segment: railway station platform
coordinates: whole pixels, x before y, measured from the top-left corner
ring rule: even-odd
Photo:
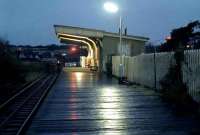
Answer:
[[[118,85],[118,81],[112,78],[108,78],[103,75],[98,75],[93,72],[82,72],[71,69],[64,69],[42,105],[41,106],[38,112],[35,116],[31,125],[26,133],[28,135],[94,135],[125,135],[187,135],[192,134],[199,129],[199,122],[190,116],[180,116],[175,114],[171,106],[161,100],[158,94],[151,90],[140,86],[126,86]]]

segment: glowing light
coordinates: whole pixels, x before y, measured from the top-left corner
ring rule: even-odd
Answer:
[[[108,119],[117,120],[121,118],[122,118],[121,113],[120,115],[121,110],[113,109],[102,109],[104,110],[100,112],[100,116],[101,115],[103,119]],[[105,124],[107,125],[105,126],[111,126],[109,125]]]
[[[118,99],[119,95],[117,91],[117,89],[111,87],[107,87],[102,89],[102,94],[101,96],[103,101],[105,101],[100,104],[101,108],[103,108],[102,112],[101,110],[100,113],[101,117],[104,119],[115,119],[115,120],[120,118],[121,117],[119,113],[120,111],[120,106],[118,102],[116,102],[120,99]]]
[[[88,57],[92,57],[93,55],[93,51],[90,44],[88,42],[81,40],[69,38],[64,37],[60,37],[60,39],[73,41],[86,44],[86,46],[87,44],[89,48],[89,52]]]
[[[100,119],[102,119],[106,121],[100,126],[103,128],[108,129],[112,128],[113,129],[117,129],[121,127],[121,123],[125,123],[124,119],[125,117],[125,112],[124,114],[122,108],[124,107],[120,106],[120,100],[121,102],[120,96],[119,89],[118,89],[114,87],[102,87],[104,88],[99,88],[101,89],[100,98],[101,102],[98,103],[100,103],[99,106],[101,109],[98,111]],[[105,132],[104,135],[115,135],[124,134],[119,132],[107,131],[109,132]]]
[[[167,36],[166,39],[168,41],[172,39],[171,36]]]
[[[72,52],[76,52],[74,51],[78,50],[74,47],[72,47],[71,50]]]
[[[97,44],[91,39],[87,37],[74,35],[63,33],[57,33],[57,36],[61,39],[67,39],[65,40],[69,39],[73,41],[76,41],[87,44],[91,53],[90,54],[89,56],[88,54],[88,59],[91,58],[92,58],[93,62],[92,65],[94,65],[98,66],[99,65],[98,58],[99,60]],[[78,38],[79,39],[74,39],[74,38]],[[66,37],[63,37],[64,36]]]
[[[115,89],[111,88],[105,88],[101,91],[103,92],[102,95],[108,97],[115,97],[116,96]]]
[[[83,73],[79,72],[76,72],[75,75],[76,75],[76,79],[78,82],[82,81],[83,77]]]
[[[105,3],[104,4],[104,9],[109,12],[111,13],[115,13],[118,12],[119,8],[118,8],[117,4],[111,2],[107,2]]]
[[[62,56],[66,56],[67,54],[66,53],[62,53]]]
[[[95,58],[98,59],[98,51],[96,43],[94,41],[87,37],[79,36],[68,34],[58,33],[58,36],[66,36],[75,38],[84,39],[90,41],[92,43],[95,50]]]

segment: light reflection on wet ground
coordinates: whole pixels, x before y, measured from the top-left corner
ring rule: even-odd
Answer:
[[[103,135],[119,135],[123,134],[138,135],[188,135],[192,132],[198,129],[198,124],[192,117],[175,116],[172,112],[169,106],[161,101],[157,94],[147,89],[137,86],[128,87],[118,85],[115,79],[106,78],[105,76],[99,76],[93,73],[75,72],[71,72],[63,71],[60,77],[35,117],[32,124],[27,133],[27,135],[77,135],[81,134],[90,135],[98,134]]]

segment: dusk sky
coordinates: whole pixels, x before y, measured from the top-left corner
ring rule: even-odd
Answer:
[[[119,23],[119,14],[112,14],[105,12],[103,8],[103,3],[108,0],[0,0],[0,37],[9,40],[13,44],[29,44],[33,45],[44,44],[59,43],[55,35],[53,26],[54,24],[98,29],[107,31],[112,32],[117,32]],[[128,28],[128,34],[149,37],[154,42],[159,42],[163,40],[169,34],[172,29],[185,25],[191,21],[200,20],[200,0],[112,0],[119,4],[122,12],[124,25]]]

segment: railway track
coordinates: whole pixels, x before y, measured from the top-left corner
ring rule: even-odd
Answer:
[[[55,81],[58,75],[53,74],[51,75],[45,75],[41,77],[23,89],[0,106],[0,135],[19,135],[23,134],[30,121],[30,120],[39,107],[39,106],[51,87]]]
[[[3,106],[3,103],[12,97],[14,96],[12,95],[16,95],[18,92],[18,91],[22,90],[28,86],[32,83],[36,81],[37,80],[39,79],[37,78],[33,80],[34,81],[28,82],[26,83],[21,86],[20,86],[16,88],[11,88],[13,89],[12,91],[10,87],[8,90],[9,91],[9,95],[7,94],[5,94],[5,97],[3,96],[4,94],[0,96],[0,109],[2,104]],[[45,73],[41,74],[37,77],[42,77],[44,74]],[[17,79],[16,82],[18,82]],[[10,92],[11,90],[11,94]]]

